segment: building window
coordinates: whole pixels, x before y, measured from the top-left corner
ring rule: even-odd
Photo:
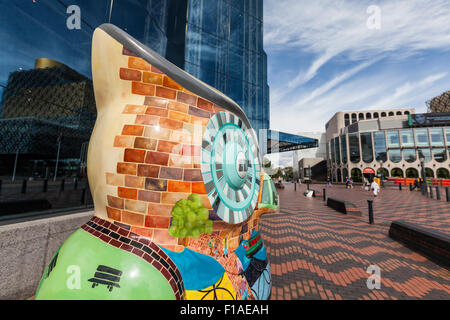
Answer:
[[[450,175],[448,170],[444,168],[439,168],[436,172],[437,178],[441,178],[446,179],[450,178]]]
[[[409,115],[411,113],[409,111],[405,111],[404,113],[405,115]]]
[[[391,162],[397,163],[401,161],[402,159],[402,154],[400,149],[392,149],[390,150],[389,151],[389,158]]]
[[[363,113],[359,113],[358,118],[360,120],[364,120],[364,114]]]
[[[450,146],[450,128],[447,128],[445,129],[446,133],[447,146]]]
[[[359,141],[359,137],[358,133],[353,133],[348,135],[349,141],[349,142],[350,162],[356,163],[360,162],[361,159],[360,154]]]
[[[424,159],[424,163],[427,163],[431,161],[432,160],[431,156],[431,152],[429,148],[420,148],[416,150],[418,150],[418,154],[419,160],[422,156]]]
[[[379,116],[378,112],[375,112],[374,114],[374,118],[379,118]]]
[[[362,133],[360,134],[362,154],[363,160],[364,162],[369,163],[373,161],[373,154],[372,139],[370,131],[369,133]]]
[[[353,123],[357,122],[357,116],[354,112],[351,117],[352,119],[352,123]]]
[[[421,128],[423,129],[415,129],[416,141],[417,146],[420,147],[428,147],[429,145],[428,130],[425,128]]]
[[[349,169],[345,168],[343,170],[343,178],[345,179],[344,182],[348,177],[348,170]]]
[[[434,159],[438,162],[442,163],[443,162],[447,159],[446,149],[444,148],[435,148],[433,149],[432,150]]]
[[[391,176],[394,177],[402,178],[404,177],[403,174],[403,170],[399,168],[393,168],[391,171]]]
[[[372,114],[370,113],[366,113],[366,119],[372,119]]]
[[[350,124],[350,118],[349,114],[345,114],[344,116],[345,126],[351,125]]]
[[[403,157],[406,162],[411,163],[415,161],[416,161],[416,150],[414,149],[403,149]]]
[[[345,164],[346,164],[348,159],[347,158],[347,149],[346,136],[344,135],[340,137],[341,154],[342,158],[342,162]]]
[[[335,164],[335,148],[334,139],[331,139],[330,142],[331,158],[332,164]]]
[[[414,147],[414,138],[412,129],[403,129],[405,130],[400,130],[402,147]]]
[[[430,128],[431,145],[434,146],[444,146],[444,139],[443,132],[442,128]]]
[[[417,169],[413,168],[408,168],[405,173],[407,178],[417,178],[419,177],[419,173],[418,173]]]
[[[396,114],[396,115],[401,116],[402,114],[402,112],[401,111],[397,111]]]
[[[377,174],[379,177],[383,176],[381,177],[385,178],[389,177],[389,171],[385,168],[380,168],[377,170]]]
[[[381,115],[381,117],[386,117],[386,113],[384,112],[382,112]]]
[[[351,177],[354,182],[362,182],[362,174],[361,170],[357,168],[353,168],[351,171]]]
[[[434,178],[434,173],[432,169],[430,168],[425,168],[425,174],[426,178]]]
[[[387,137],[387,144],[389,148],[396,147],[400,147],[400,145],[399,134],[397,130],[386,131]]]
[[[388,116],[389,115],[390,116],[394,116],[394,112],[389,112]]]
[[[336,162],[339,166],[340,162],[340,150],[339,141],[339,137],[337,137],[333,140],[335,141],[335,152]]]

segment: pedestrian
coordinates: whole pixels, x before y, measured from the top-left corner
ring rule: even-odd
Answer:
[[[412,189],[412,190],[416,190],[414,189],[419,188],[419,180],[417,177],[414,181],[414,185]]]
[[[380,190],[380,188],[377,182],[374,180],[371,185],[371,190],[372,188],[375,197],[377,197],[378,194]]]
[[[327,188],[328,186],[332,187],[332,184],[330,176],[328,176],[327,179]]]

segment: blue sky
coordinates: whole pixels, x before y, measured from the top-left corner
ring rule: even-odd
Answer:
[[[450,89],[450,2],[446,0],[388,0],[384,1],[342,0],[264,0],[264,45],[268,58],[268,74],[270,89],[271,117],[271,129],[294,133],[312,131],[324,131],[325,123],[337,112],[343,110],[361,110],[383,108],[413,107],[418,112],[426,112],[426,101]],[[379,29],[367,28],[367,21],[371,22],[375,12],[367,9],[374,4],[379,10]],[[270,157],[281,165],[292,165],[292,152]]]

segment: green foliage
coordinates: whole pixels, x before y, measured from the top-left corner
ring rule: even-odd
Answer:
[[[173,208],[171,213],[173,218],[171,226],[169,229],[169,234],[176,238],[180,238],[189,237],[198,238],[200,234],[208,233],[212,233],[213,222],[209,218],[209,211],[203,207],[201,199],[198,194],[191,194],[188,198],[177,201]]]

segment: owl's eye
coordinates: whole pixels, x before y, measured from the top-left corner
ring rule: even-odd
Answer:
[[[207,125],[202,144],[202,161],[201,170],[207,194],[213,208],[219,218],[228,223],[235,224],[242,222],[249,218],[256,207],[260,183],[259,177],[261,168],[260,167],[257,142],[250,130],[240,118],[230,113],[224,112],[219,112],[212,117]]]

